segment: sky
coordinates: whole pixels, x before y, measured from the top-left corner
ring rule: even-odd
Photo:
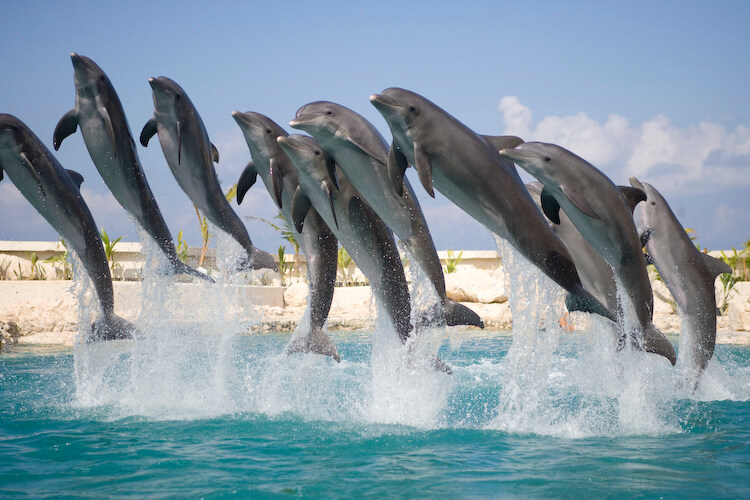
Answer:
[[[429,1],[212,2],[188,7],[186,2],[4,2],[0,69],[0,111],[20,117],[52,150],[52,135],[59,118],[74,106],[75,95],[71,51],[90,57],[107,73],[121,99],[135,139],[154,111],[148,77],[168,76],[180,84],[194,103],[221,158],[215,170],[226,190],[236,181],[251,155],[231,114],[232,110],[262,112],[293,134],[288,124],[302,104],[324,99],[347,106],[370,120],[390,143],[390,129],[368,100],[370,95],[396,85],[420,93],[480,134],[515,134],[526,140],[557,143],[591,162],[618,184],[627,184],[631,174],[661,191],[684,226],[695,230],[700,246],[718,250],[741,246],[750,238],[750,30],[750,1],[513,2],[464,0],[443,5]],[[102,181],[85,148],[80,131],[65,140],[55,155],[63,166],[85,176],[82,193],[97,222],[111,237],[138,242],[138,231]],[[415,188],[438,249],[496,249],[488,231],[437,192],[434,201],[424,192],[412,168],[407,175]],[[174,238],[181,229],[189,245],[200,244],[199,224],[191,203],[173,178],[156,139],[147,148],[137,147],[143,168]],[[0,184],[0,240],[57,240],[57,234],[6,178]],[[259,181],[235,209],[245,222],[255,245],[273,253],[284,242],[273,228],[248,216],[272,219],[279,211]]]

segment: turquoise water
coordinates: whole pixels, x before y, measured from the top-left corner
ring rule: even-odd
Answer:
[[[513,344],[509,332],[452,332],[428,337],[429,348],[453,367],[453,376],[443,375],[397,354],[370,332],[331,333],[343,357],[340,365],[318,356],[281,354],[289,336],[274,334],[205,336],[201,329],[188,325],[174,328],[156,341],[122,341],[65,348],[7,346],[0,357],[0,497],[84,496],[211,497],[225,496],[394,497],[675,497],[750,498],[750,348],[720,345],[695,395],[682,387],[679,372],[657,356],[610,351],[600,335],[563,333],[547,344],[548,331],[525,332],[535,340]]]

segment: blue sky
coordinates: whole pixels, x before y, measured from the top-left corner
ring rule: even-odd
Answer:
[[[1,57],[0,111],[18,116],[51,148],[53,128],[74,103],[73,69],[68,55],[74,51],[94,59],[109,76],[119,94],[135,137],[154,111],[148,77],[165,75],[180,83],[195,104],[222,159],[215,169],[226,188],[236,181],[250,154],[230,112],[234,110],[262,112],[286,128],[299,106],[314,100],[332,100],[363,114],[390,140],[388,127],[367,98],[391,86],[404,87],[424,95],[481,134],[515,133],[527,140],[555,142],[588,159],[621,185],[633,174],[662,191],[684,225],[695,229],[703,247],[727,249],[750,240],[750,100],[747,94],[750,87],[750,2],[458,2],[440,6],[434,2],[214,2],[187,8],[180,2],[4,2]],[[56,156],[64,166],[84,174],[83,193],[99,226],[113,236],[137,242],[137,231],[103,184],[78,133],[66,139]],[[189,243],[198,244],[199,232],[195,212],[169,171],[156,140],[147,148],[138,147],[142,165],[174,237],[182,229]],[[438,249],[495,249],[488,232],[440,195],[431,201],[410,171]],[[56,234],[5,178],[0,184],[0,240],[56,240]],[[272,218],[278,211],[259,182],[237,210],[240,215]],[[246,222],[254,244],[273,253],[282,242],[277,233],[260,222]]]

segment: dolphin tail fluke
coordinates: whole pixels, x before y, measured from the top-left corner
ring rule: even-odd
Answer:
[[[262,250],[255,248],[251,255],[241,263],[241,268],[249,268],[253,270],[269,269],[278,272],[279,268],[278,264],[271,254]]]
[[[578,294],[573,294],[569,292],[566,294],[565,305],[569,312],[578,311],[599,315],[608,319],[614,322],[617,322],[617,318],[613,312],[587,291],[582,288]]]
[[[130,322],[112,313],[103,315],[92,324],[90,336],[86,339],[90,341],[132,339],[139,335],[137,328]]]
[[[662,355],[669,360],[673,366],[676,364],[676,354],[673,346],[662,332],[656,328],[653,324],[649,323],[643,334],[643,347],[646,352]]]
[[[214,284],[216,282],[209,276],[204,273],[197,270],[191,267],[179,260],[173,261],[169,273],[172,274],[183,274],[196,277]]]
[[[314,329],[308,336],[296,338],[291,341],[286,350],[287,354],[300,353],[311,353],[324,355],[333,358],[336,362],[340,362],[340,356],[335,346],[328,335],[323,331],[319,329]]]
[[[466,325],[476,326],[480,328],[484,328],[484,323],[479,315],[468,307],[460,303],[454,301],[450,299],[446,299],[445,306],[445,317],[447,326]]]

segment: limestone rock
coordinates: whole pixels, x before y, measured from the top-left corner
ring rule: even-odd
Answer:
[[[309,291],[307,283],[297,282],[286,288],[284,292],[284,300],[285,306],[292,307],[304,307],[307,303]]]
[[[469,302],[489,304],[494,303],[503,303],[508,300],[504,285],[504,281],[502,273],[495,273],[491,274],[485,271],[474,268],[461,268],[455,272],[445,275],[446,287],[446,294],[450,299],[461,302]]]

